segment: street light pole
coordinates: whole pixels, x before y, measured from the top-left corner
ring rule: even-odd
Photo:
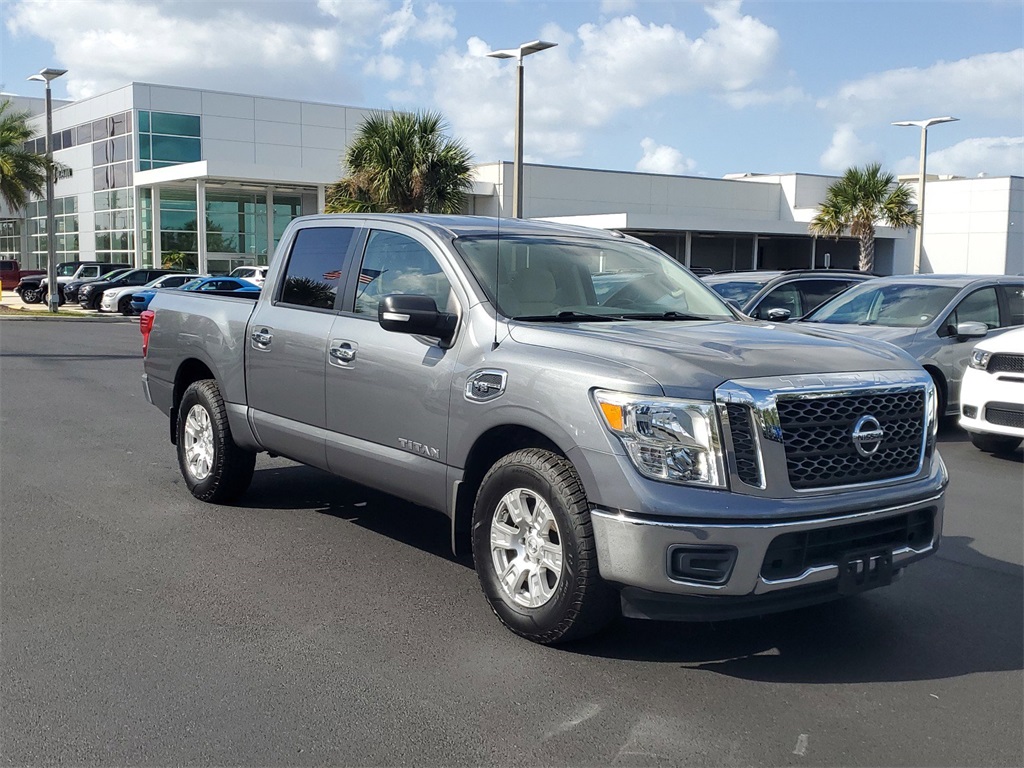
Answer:
[[[921,137],[919,171],[918,190],[917,196],[918,212],[920,220],[916,229],[913,274],[919,274],[923,245],[924,211],[927,143],[927,130],[929,126],[941,123],[957,121],[957,118],[946,116],[916,121],[899,121],[891,124],[897,126],[917,126],[921,128]]]
[[[46,68],[26,79],[45,82],[46,137],[45,137],[47,174],[46,183],[46,230],[48,259],[47,264],[48,294],[48,305],[51,313],[57,313],[59,304],[59,287],[57,283],[54,229],[54,187],[52,121],[51,81],[65,74],[67,70],[52,68]]]
[[[524,76],[523,57],[556,46],[557,43],[537,40],[532,42],[521,45],[516,49],[506,49],[489,52],[487,56],[500,59],[517,58],[516,123],[515,121],[513,176],[513,193],[512,214],[513,218],[522,218],[523,202],[523,166]]]

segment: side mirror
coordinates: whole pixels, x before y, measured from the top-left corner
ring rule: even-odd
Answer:
[[[772,308],[767,311],[767,320],[774,322],[785,322],[791,317],[791,310],[779,307],[778,307],[776,308]]]
[[[447,343],[453,338],[458,317],[454,314],[439,312],[433,298],[428,296],[407,294],[390,294],[382,297],[378,304],[378,322],[384,330],[391,332],[438,337],[442,342],[442,347],[447,347]]]
[[[959,323],[956,327],[956,334],[959,339],[969,339],[980,338],[986,336],[988,332],[988,328],[985,323],[977,321],[967,321]]]

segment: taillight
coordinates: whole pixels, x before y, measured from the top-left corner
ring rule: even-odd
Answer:
[[[145,310],[140,315],[140,331],[143,336],[143,344],[142,349],[143,357],[146,357],[148,351],[149,337],[153,327],[155,316],[155,312],[151,310]]]

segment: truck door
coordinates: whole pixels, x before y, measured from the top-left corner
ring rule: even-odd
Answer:
[[[438,339],[385,331],[377,322],[377,309],[380,296],[397,293],[432,296],[440,310],[459,313],[468,305],[441,250],[424,236],[397,223],[386,228],[381,224],[368,230],[360,259],[352,261],[357,272],[354,286],[331,330],[326,382],[327,454],[329,469],[366,485],[390,488],[394,493],[435,508],[445,497],[446,452],[452,376],[457,358],[457,347],[443,350]]]
[[[310,465],[326,468],[325,439],[325,374],[328,339],[337,312],[335,306],[340,286],[344,284],[349,254],[356,227],[318,223],[298,230],[272,288],[273,295],[261,297],[250,321],[245,353],[247,397],[254,426],[261,443],[281,454]]]

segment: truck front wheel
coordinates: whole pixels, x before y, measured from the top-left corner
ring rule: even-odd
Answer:
[[[480,487],[474,508],[473,531],[474,561],[482,588],[495,614],[510,630],[534,642],[550,644],[575,640],[600,631],[618,614],[617,593],[600,578],[593,532],[586,497],[578,476],[570,462],[555,453],[538,449],[524,449],[505,456],[490,469]]]
[[[251,482],[255,464],[255,453],[239,448],[232,439],[224,402],[215,380],[209,379],[195,382],[186,389],[180,404],[177,422],[177,451],[180,470],[191,493],[199,500],[216,503],[230,502],[244,493]]]

